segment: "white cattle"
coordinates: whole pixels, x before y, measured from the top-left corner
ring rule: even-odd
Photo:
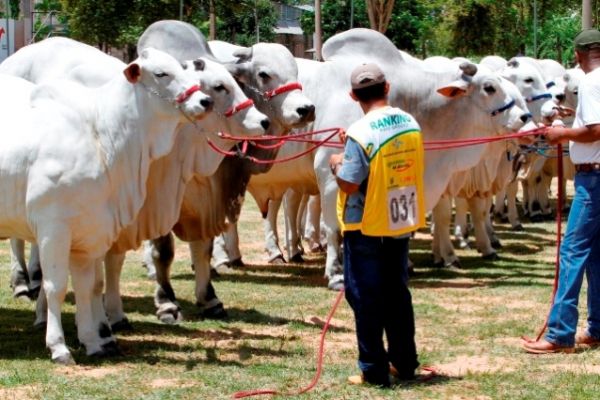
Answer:
[[[107,283],[105,299],[109,320],[114,328],[123,329],[129,325],[123,312],[119,289],[119,277],[126,251],[137,248],[142,240],[147,240],[167,234],[178,220],[186,185],[195,175],[208,176],[213,174],[224,157],[213,151],[207,143],[207,136],[218,146],[232,145],[212,133],[219,131],[235,132],[244,135],[253,135],[264,133],[268,125],[268,119],[249,104],[248,100],[232,77],[222,65],[204,58],[196,58],[195,62],[185,61],[184,65],[193,73],[205,92],[211,95],[214,102],[214,112],[194,124],[187,122],[177,127],[178,133],[174,148],[168,155],[157,160],[151,164],[147,182],[148,195],[135,221],[120,232],[118,238],[106,256]],[[36,44],[39,56],[54,47],[53,53],[57,55],[57,59],[68,60],[70,65],[77,65],[76,58],[80,48],[85,45],[69,40],[69,43],[67,54],[60,54],[53,42]],[[94,49],[89,56],[93,55],[99,63],[110,57]],[[191,48],[186,56],[194,57],[199,54],[191,54]],[[38,316],[38,324],[44,317]],[[78,59],[82,64],[86,59]],[[246,103],[248,107],[238,107]],[[31,57],[30,61],[35,61],[35,57]],[[23,64],[29,60],[21,60]]]
[[[48,302],[48,318],[46,341],[54,361],[67,364],[74,362],[65,344],[61,321],[61,307],[67,288],[68,270],[72,277],[77,306],[76,316],[79,341],[85,345],[87,354],[104,354],[116,344],[108,328],[102,304],[95,301],[101,294],[99,262],[111,245],[121,229],[133,221],[146,196],[145,182],[151,161],[167,154],[174,144],[176,124],[188,118],[200,118],[206,111],[200,101],[208,99],[172,57],[153,49],[147,49],[137,60],[125,68],[124,75],[117,76],[101,87],[92,89],[66,80],[41,85],[32,91],[30,107],[3,101],[0,112],[4,135],[0,147],[0,183],[3,200],[0,204],[0,236],[20,238],[38,243],[43,273],[43,289]],[[2,74],[2,86],[7,94],[23,89],[22,79]]]
[[[222,232],[237,221],[245,190],[251,175],[268,171],[270,166],[255,165],[247,160],[234,157],[227,157],[213,176],[209,178],[195,177],[186,189],[179,219],[173,231],[182,240],[189,241],[196,278],[196,299],[205,317],[219,317],[224,315],[222,304],[218,299],[210,282],[210,250],[213,238]],[[259,109],[269,116],[272,122],[270,133],[276,135],[285,134],[293,128],[302,126],[314,118],[314,106],[302,93],[297,83],[297,67],[292,55],[285,47],[277,44],[260,43],[248,48],[235,48],[234,53],[236,62],[225,65],[242,85],[247,95],[252,98]],[[169,278],[169,269],[173,254],[172,237],[168,235],[145,244],[145,262],[155,266],[160,287],[156,291],[155,300],[161,320],[171,322],[181,317]],[[192,51],[204,51],[204,44],[192,45],[203,38],[195,34],[190,40],[189,29],[180,29],[180,23],[169,21],[158,26],[154,34],[161,35],[164,30],[169,30],[170,41],[160,40],[164,51],[181,51],[179,38]],[[262,159],[274,158],[278,151],[260,149],[250,146],[250,154]],[[150,27],[140,41],[147,37]]]
[[[507,89],[507,83],[496,74],[483,71],[475,75],[476,69],[473,64],[464,64],[460,71],[441,73],[434,73],[414,67],[417,63],[405,61],[385,36],[371,30],[355,29],[334,36],[325,43],[323,52],[326,62],[320,65],[302,82],[319,110],[314,128],[337,126],[346,127],[363,115],[360,109],[348,96],[350,71],[362,62],[376,62],[382,67],[391,85],[390,102],[414,115],[422,129],[424,140],[474,137],[480,135],[498,134],[519,129],[526,119],[526,111],[517,106],[505,107],[513,101]],[[426,152],[426,168],[425,173],[427,210],[431,210],[445,191],[453,174],[474,167],[485,152],[485,145],[467,148]],[[315,169],[318,179],[328,242],[326,273],[331,280],[342,273],[338,255],[339,233],[335,210],[335,197],[337,187],[328,167],[329,156],[334,150],[322,148],[317,153],[315,159]],[[500,108],[504,111],[492,114]]]

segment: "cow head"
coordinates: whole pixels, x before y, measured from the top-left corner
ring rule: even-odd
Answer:
[[[576,109],[578,104],[578,100],[579,84],[581,80],[585,75],[582,69],[578,68],[574,68],[567,70],[563,78],[565,89],[565,100],[564,102],[565,106]]]
[[[438,93],[448,98],[456,100],[461,98],[470,104],[467,106],[475,124],[473,128],[485,132],[492,130],[499,133],[518,131],[531,117],[524,99],[516,86],[496,73],[485,67],[466,62],[460,65],[461,74],[459,78],[453,82],[438,89]]]
[[[296,62],[291,53],[283,45],[271,43],[259,43],[249,48],[243,48],[236,51],[233,55],[237,58],[237,62],[227,64],[227,68],[243,87],[246,94],[254,100],[258,108],[263,112],[278,126],[280,131],[301,127],[314,120],[315,105],[302,93],[301,87],[294,85],[298,79],[298,70]]]
[[[202,91],[209,95],[214,102],[213,112],[203,120],[203,129],[212,132],[223,131],[237,135],[247,135],[251,136],[265,134],[270,123],[268,118],[257,109],[243,92],[235,80],[223,65],[206,58],[199,58],[192,61],[185,61],[183,65],[187,73],[200,84]]]
[[[539,69],[526,59],[518,58],[514,58],[508,61],[507,65],[501,72],[502,76],[514,83],[520,91],[525,99],[532,114],[535,122],[543,122],[545,118],[551,118],[554,114],[555,105],[552,94],[546,87],[546,83]]]
[[[148,47],[141,52],[140,57],[125,68],[124,75],[129,82],[141,88],[151,100],[147,106],[158,115],[163,114],[171,115],[180,109],[183,114],[181,119],[190,118],[201,118],[212,109],[213,100],[199,89],[198,82],[187,74],[182,65],[171,56],[161,51]]]

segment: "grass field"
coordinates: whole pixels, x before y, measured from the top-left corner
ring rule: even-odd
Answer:
[[[186,246],[179,242],[172,280],[187,319],[178,326],[163,325],[154,317],[153,283],[146,278],[139,252],[129,254],[123,277],[124,305],[136,331],[117,335],[124,356],[102,360],[89,359],[76,345],[73,297],[70,293],[62,312],[68,345],[72,346],[79,366],[66,368],[53,365],[44,344],[44,334],[32,328],[34,304],[11,298],[9,286],[9,257],[7,242],[0,247],[0,399],[226,399],[236,391],[257,388],[295,389],[311,380],[315,370],[315,356],[322,322],[336,295],[327,290],[323,277],[324,256],[309,256],[306,265],[265,266],[262,250],[262,226],[258,212],[250,204],[243,214],[241,228],[244,256],[247,267],[223,275],[215,282],[216,290],[230,313],[227,321],[201,321],[194,304],[193,278]],[[526,232],[511,232],[505,224],[498,227],[504,245],[499,262],[484,262],[474,250],[459,251],[464,269],[457,271],[430,269],[430,243],[425,233],[412,242],[411,258],[416,262],[416,275],[411,282],[416,315],[417,341],[421,364],[434,366],[439,372],[438,376],[426,382],[398,386],[390,390],[346,385],[346,376],[356,373],[356,347],[351,312],[344,302],[335,316],[326,344],[325,370],[317,388],[302,398],[311,399],[595,399],[600,397],[600,351],[588,350],[569,355],[530,356],[521,350],[519,337],[534,334],[547,313],[552,281],[555,249],[554,224],[526,224]],[[585,299],[580,314],[585,316]]]

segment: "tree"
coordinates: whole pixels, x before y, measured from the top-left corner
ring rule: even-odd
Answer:
[[[380,32],[385,33],[387,29],[391,19],[394,8],[394,0],[367,0],[367,8],[369,20],[371,28]]]

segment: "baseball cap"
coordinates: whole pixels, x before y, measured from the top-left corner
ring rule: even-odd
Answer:
[[[351,75],[351,85],[352,89],[360,89],[385,82],[385,76],[381,69],[377,65],[373,63],[369,63],[367,64],[363,64],[354,69]]]
[[[575,49],[582,50],[588,49],[594,47],[600,47],[600,32],[596,29],[586,29],[579,32],[576,36],[574,40]]]

